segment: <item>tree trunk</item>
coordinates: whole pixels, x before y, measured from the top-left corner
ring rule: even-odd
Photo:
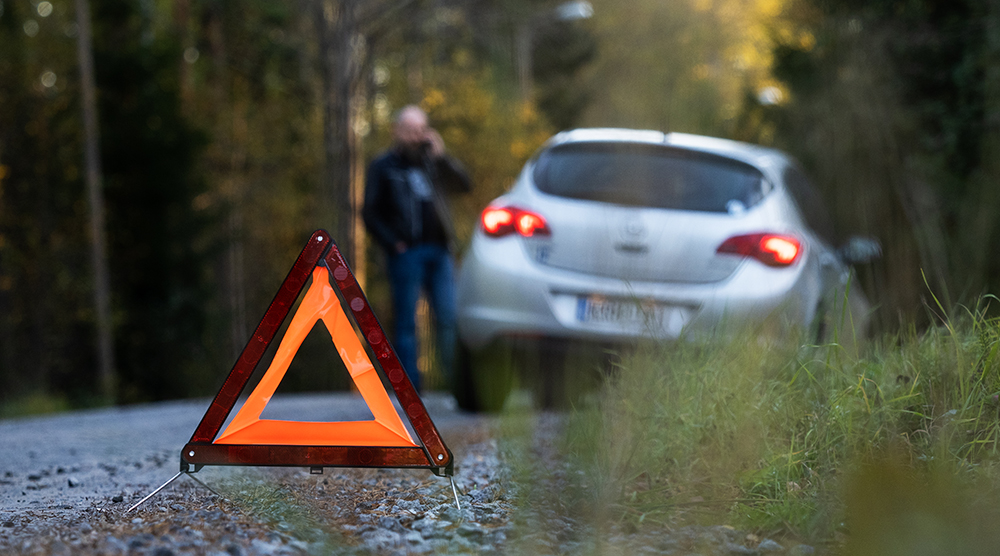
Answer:
[[[319,206],[323,212],[319,217],[320,222],[334,222],[330,232],[349,264],[356,265],[360,254],[355,252],[356,241],[355,232],[360,211],[358,197],[352,187],[353,177],[359,175],[360,169],[352,167],[358,164],[358,141],[354,130],[352,102],[356,95],[365,52],[365,40],[358,30],[357,0],[318,0],[320,47],[323,71],[324,153],[325,157]]]
[[[80,70],[82,109],[84,123],[85,167],[89,206],[91,245],[91,256],[94,273],[94,292],[98,333],[97,349],[99,361],[99,376],[101,395],[108,401],[114,401],[117,381],[114,358],[113,333],[110,312],[110,291],[105,232],[104,201],[102,187],[102,174],[99,145],[99,137],[89,4],[88,0],[76,0],[78,35],[78,54]]]

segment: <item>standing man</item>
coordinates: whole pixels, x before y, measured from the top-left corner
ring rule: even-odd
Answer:
[[[426,292],[435,320],[440,361],[448,382],[453,379],[456,336],[456,309],[453,260],[451,254],[455,238],[444,192],[469,192],[471,180],[457,161],[446,154],[443,139],[429,124],[426,113],[414,104],[400,109],[393,121],[393,147],[372,161],[367,173],[363,217],[368,231],[386,252],[395,320],[395,348],[402,364],[417,392],[422,390],[421,378],[417,364],[416,307],[421,291]]]

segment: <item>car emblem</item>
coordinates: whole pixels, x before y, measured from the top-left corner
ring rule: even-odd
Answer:
[[[644,237],[647,233],[647,229],[642,221],[638,219],[630,219],[625,221],[623,228],[624,235],[627,237],[637,239]]]

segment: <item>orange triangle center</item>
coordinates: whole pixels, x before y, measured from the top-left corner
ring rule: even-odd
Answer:
[[[313,269],[312,282],[291,321],[266,372],[233,419],[213,444],[255,444],[264,445],[413,447],[417,446],[401,420],[373,364],[345,313],[337,296],[330,284],[330,273],[326,267],[318,266]],[[339,354],[353,381],[375,419],[365,421],[315,422],[260,419],[261,415],[283,378],[303,341],[319,320],[323,321]]]

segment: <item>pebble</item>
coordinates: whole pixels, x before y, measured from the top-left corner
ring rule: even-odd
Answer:
[[[745,546],[729,542],[724,543],[724,553],[730,555],[755,555],[759,553],[755,550]]]
[[[767,554],[780,553],[785,552],[785,548],[780,544],[770,539],[765,539],[760,542],[757,548],[758,552],[762,554]]]

